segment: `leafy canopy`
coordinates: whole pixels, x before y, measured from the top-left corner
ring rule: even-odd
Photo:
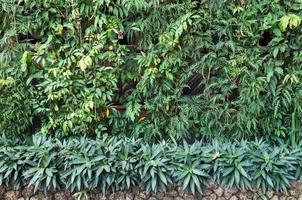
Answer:
[[[201,137],[240,138],[248,138],[261,135],[285,138],[290,137],[294,143],[301,134],[302,99],[301,78],[302,55],[301,12],[302,1],[298,0],[224,0],[178,1],[146,0],[97,0],[93,1],[77,0],[58,1],[54,0],[28,0],[12,1],[0,0],[0,6],[0,129],[11,134],[42,132],[59,136],[109,133],[117,135],[123,134],[153,140],[164,138],[180,139]],[[187,90],[191,90],[198,88],[197,95],[185,95]],[[125,110],[116,109],[117,105],[125,105]]]

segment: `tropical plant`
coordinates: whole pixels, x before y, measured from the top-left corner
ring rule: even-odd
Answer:
[[[148,146],[150,145],[145,145],[140,148],[141,156],[140,161],[137,166],[138,168],[139,174],[141,178],[141,187],[145,189],[149,192],[150,191],[154,191],[156,192],[159,188],[165,191],[168,185],[168,184],[172,182],[170,178],[171,169],[170,169],[169,165],[170,159],[163,154],[164,148],[164,147],[160,145],[156,145]]]
[[[137,178],[138,171],[137,166],[139,161],[137,157],[135,156],[137,152],[137,147],[134,143],[134,141],[131,141],[127,140],[120,143],[120,150],[117,154],[116,165],[116,179],[115,184],[117,189],[128,189],[132,186],[137,185],[138,181],[138,176]]]
[[[185,142],[184,143],[183,147],[179,147],[176,151],[175,167],[173,176],[174,176],[177,182],[181,185],[184,190],[190,190],[194,195],[196,191],[202,194],[202,187],[206,186],[209,180],[210,175],[208,174],[211,168],[210,160],[204,156],[209,152],[202,152],[201,145],[202,144],[197,142],[190,146]]]
[[[14,148],[10,147],[11,148],[1,148],[0,153],[1,154],[0,159],[1,157],[0,166],[0,185],[4,184],[8,185],[12,185],[17,189],[19,189],[22,179],[23,163],[19,162],[22,157],[22,151],[15,152]]]
[[[133,1],[121,0],[114,1],[102,0],[93,1],[77,0],[58,1],[54,0],[26,0],[14,1],[0,0],[0,110],[0,129],[11,135],[29,134],[40,132],[58,136],[79,135],[126,135],[150,141],[165,139],[179,141],[183,139],[202,138],[240,139],[252,138],[256,136],[273,138],[274,141],[289,138],[293,145],[301,138],[302,95],[301,78],[302,49],[301,28],[301,0],[295,0],[235,0],[193,0],[183,1],[137,0]]]
[[[251,177],[249,172],[253,166],[253,164],[248,156],[249,152],[245,143],[240,143],[240,147],[233,145],[225,144],[220,155],[218,159],[218,163],[219,167],[214,170],[214,173],[218,173],[214,176],[218,178],[216,180],[222,185],[228,187],[235,187],[233,186],[239,187],[245,189],[251,188]]]
[[[158,144],[147,144],[143,142],[121,137],[102,137],[95,139],[84,138],[60,140],[42,135],[34,135],[32,139],[11,141],[10,146],[0,147],[0,185],[4,184],[17,188],[25,183],[33,187],[36,191],[41,190],[45,192],[66,188],[81,198],[85,196],[85,191],[100,189],[105,194],[109,191],[114,191],[128,189],[135,186],[150,192],[165,191],[169,184],[175,183],[185,190],[194,194],[197,192],[202,193],[203,188],[212,180],[225,187],[234,187],[242,189],[254,188],[262,190],[265,194],[269,188],[278,191],[285,191],[293,181],[300,180],[302,167],[301,162],[302,147],[283,144],[273,145],[260,140],[252,142],[242,142],[224,143],[216,141],[209,143],[200,141],[189,144],[185,142],[181,144],[171,144],[163,142]]]
[[[255,170],[253,175],[253,179],[254,179],[257,187],[262,189],[263,192],[266,192],[270,187],[278,191],[285,191],[288,186],[290,185],[290,181],[294,179],[292,175],[295,170],[295,165],[298,157],[293,156],[298,154],[292,153],[294,154],[290,154],[281,148],[259,148],[258,150],[251,152],[252,157],[252,161],[254,164]],[[299,170],[300,167],[296,168]]]

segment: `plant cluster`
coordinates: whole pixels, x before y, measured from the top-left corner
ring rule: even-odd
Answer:
[[[216,141],[209,144],[200,141],[189,145],[185,142],[181,145],[162,143],[149,145],[127,138],[101,138],[94,140],[84,138],[76,139],[60,140],[40,135],[34,135],[33,138],[24,142],[10,141],[6,138],[1,138],[0,161],[0,185],[4,184],[18,188],[20,184],[27,183],[36,190],[42,190],[46,192],[52,189],[58,190],[63,187],[73,191],[100,189],[104,192],[128,189],[133,186],[138,186],[147,191],[166,190],[167,186],[172,183],[178,184],[185,190],[193,193],[201,192],[211,179],[224,187],[234,187],[246,189],[257,188],[265,192],[270,188],[279,191],[285,191],[292,181],[301,180],[302,158],[302,146],[288,146],[284,145],[272,146],[262,141],[250,142],[221,143]]]
[[[184,1],[152,0],[97,0],[93,1],[79,0],[24,0],[14,1],[0,0],[0,129],[10,134],[41,132],[59,136],[74,135],[97,135],[107,133],[137,137],[143,137],[147,140],[167,139],[180,140],[184,138],[218,137],[225,138],[248,138],[256,136],[262,136],[290,138],[294,144],[301,133],[302,100],[301,69],[302,63],[301,0],[188,0]],[[126,107],[123,112],[115,110],[117,104]]]

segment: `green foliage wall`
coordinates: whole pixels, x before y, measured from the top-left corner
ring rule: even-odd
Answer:
[[[169,138],[173,139],[202,137],[243,138],[262,136],[290,137],[294,142],[301,133],[302,100],[301,71],[302,61],[301,0],[221,0],[179,1],[157,0],[97,0],[93,1],[79,0],[58,1],[54,0],[27,0],[13,1],[1,0],[0,7],[0,129],[12,134],[16,134],[39,131],[62,136],[66,135],[101,134],[105,132],[129,135],[148,139]],[[187,85],[190,76],[197,73],[202,77],[197,81],[202,90],[197,96],[184,96],[183,92]],[[122,105],[126,106],[125,113],[116,110],[114,105]]]

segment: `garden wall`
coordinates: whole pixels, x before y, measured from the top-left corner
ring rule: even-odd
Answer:
[[[228,199],[233,200],[253,200],[257,199],[290,200],[302,200],[302,183],[296,181],[287,192],[283,193],[278,193],[273,191],[269,191],[265,194],[259,191],[255,190],[240,190],[232,188],[230,189],[224,189],[212,183],[207,188],[203,190],[203,195],[198,194],[194,196],[190,194],[184,192],[179,188],[175,186],[170,186],[166,193],[160,191],[156,193],[146,193],[145,191],[141,191],[139,188],[135,187],[128,191],[112,193],[105,196],[97,191],[92,191],[87,193],[88,199],[93,200],[161,200],[199,200],[203,199],[214,200],[224,200]],[[50,192],[46,197],[42,192],[34,194],[32,189],[28,187],[24,187],[18,191],[13,190],[2,186],[0,189],[0,200],[15,200],[19,199],[30,200],[67,200],[76,199],[76,194],[73,194],[67,191],[55,192]],[[84,194],[82,199],[85,199]]]
[[[272,141],[290,138],[293,143],[302,137],[298,134],[302,127],[302,72],[302,17],[301,10],[302,4],[300,0],[194,0],[186,1],[156,0],[115,1],[103,0],[94,1],[74,0],[63,1],[53,0],[28,0],[16,1],[2,0],[0,8],[0,132],[19,137],[41,132],[58,137],[85,135],[94,136],[101,134],[142,138],[148,142],[155,142],[163,139],[179,141],[183,140],[220,138],[229,139],[252,139],[256,137],[267,137]]]

